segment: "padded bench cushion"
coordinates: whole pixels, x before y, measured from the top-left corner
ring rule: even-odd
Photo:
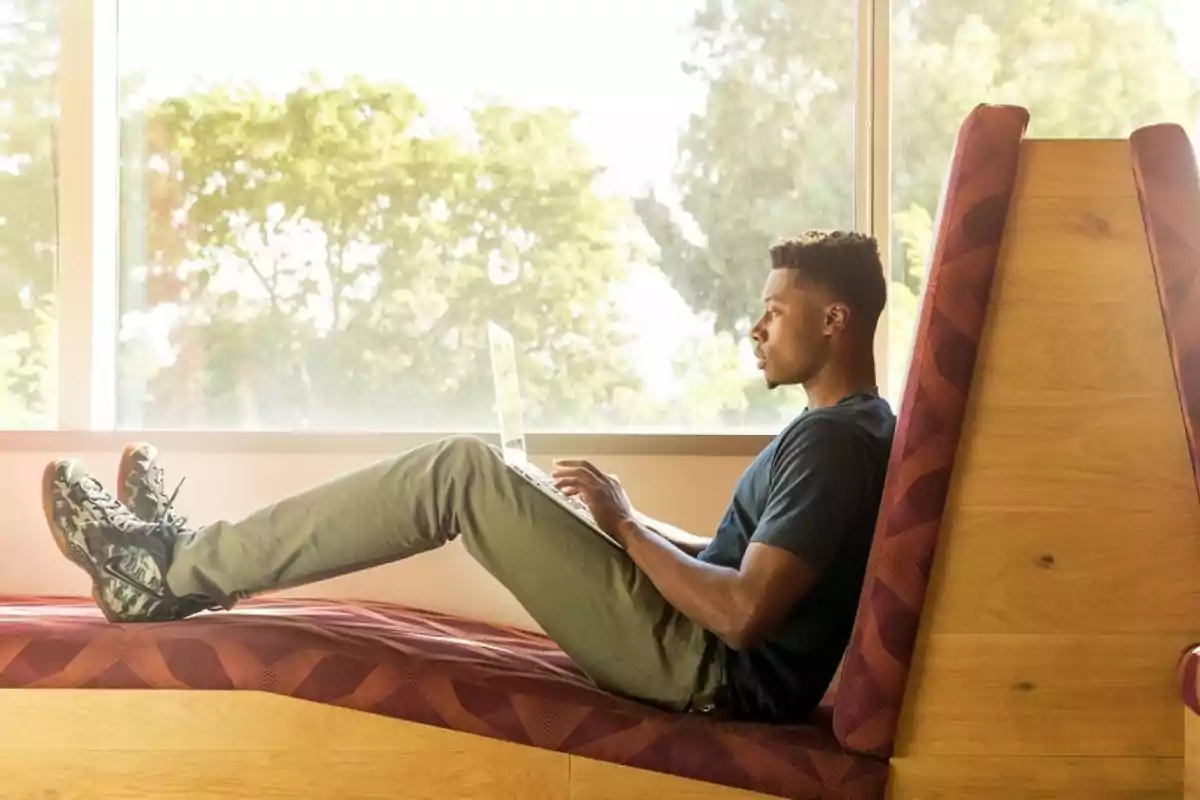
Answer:
[[[262,599],[246,602],[231,612],[199,615],[181,622],[131,625],[108,624],[88,600],[39,597],[0,597],[0,688],[73,688],[262,690],[617,763],[789,797],[880,797],[888,774],[885,762],[845,753],[833,737],[828,721],[807,726],[780,727],[724,722],[663,712],[599,691],[548,638],[530,632],[379,603]]]

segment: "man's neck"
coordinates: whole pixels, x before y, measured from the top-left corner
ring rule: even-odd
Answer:
[[[873,357],[860,362],[853,370],[827,368],[804,385],[809,409],[815,409],[829,407],[852,395],[878,391]]]

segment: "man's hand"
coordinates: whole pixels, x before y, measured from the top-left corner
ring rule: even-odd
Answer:
[[[636,516],[628,497],[616,476],[606,475],[586,460],[560,460],[555,462],[552,477],[557,487],[567,495],[581,497],[586,504],[600,529],[622,544],[625,525],[636,520]]]

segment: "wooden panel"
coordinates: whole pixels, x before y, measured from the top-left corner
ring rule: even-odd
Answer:
[[[1033,198],[1023,197],[1011,207],[1005,230],[1004,253],[1030,253],[1056,268],[1043,270],[1032,280],[999,281],[994,288],[992,303],[1009,305],[1031,301],[1043,302],[1049,300],[1071,301],[1083,292],[1089,302],[1125,302],[1130,285],[1143,284],[1138,275],[1131,275],[1127,266],[1149,257],[1138,198],[1131,193],[1121,197],[1092,196],[1070,199],[1055,197]],[[1081,286],[1080,275],[1087,275],[1086,285]]]
[[[407,798],[411,800],[470,798],[573,800],[619,797],[631,800],[750,800],[764,795],[357,711],[265,693],[234,691],[6,690],[0,692],[0,797],[145,798]]]
[[[1185,737],[1184,766],[1183,765],[1184,797],[1188,800],[1200,800],[1200,717],[1195,714],[1188,709],[1182,708],[1181,712],[1184,717]]]
[[[1164,376],[1156,367],[1160,352],[1165,360],[1169,355],[1161,320],[1148,315],[1145,305],[1136,313],[1129,307],[1152,297],[1152,283],[1126,287],[1127,298],[1120,302],[1086,302],[1056,298],[1018,302],[988,311],[996,321],[982,341],[981,358],[985,366],[978,385],[983,404],[976,409],[978,414],[1035,392],[1079,392],[1158,397],[1164,406],[1174,387],[1171,372]]]
[[[320,704],[256,692],[34,690],[0,690],[0,797],[147,798],[389,798],[399,796],[421,800],[453,797],[538,798],[565,799],[569,788],[569,755]]]
[[[571,800],[661,800],[766,800],[771,796],[698,781],[686,780],[658,773],[572,756],[571,763],[570,796]]]
[[[1016,186],[1018,195],[1025,198],[1046,197],[1061,198],[1136,197],[1137,193],[1133,178],[1128,140],[1096,140],[1028,139],[1022,143],[1021,160]]]
[[[1180,759],[1154,758],[1013,758],[958,757],[954,758],[903,758],[892,761],[888,797],[894,800],[917,798],[921,800],[985,800],[989,798],[1044,798],[1048,800],[1067,798],[1086,798],[1090,800],[1121,800],[1161,798],[1175,800],[1180,797],[1182,764]]]
[[[1091,756],[1182,757],[1183,733],[1175,665],[1190,637],[1182,635],[1007,635],[935,634],[926,638],[915,662],[899,733],[899,756]]]
[[[993,404],[985,398],[966,414],[964,440],[959,448],[955,477],[942,530],[942,541],[954,536],[958,514],[972,508],[1055,509],[1163,512],[1200,533],[1200,514],[1195,485],[1189,470],[1180,411],[1160,397],[1128,396],[1113,393],[1068,391],[1032,393],[1022,396],[1010,392]]]
[[[262,692],[233,691],[1,689],[0,694],[0,720],[22,719],[22,725],[0,724],[0,751],[14,749],[80,748],[97,746],[101,731],[105,749],[151,749],[180,750],[196,745],[198,738],[211,737],[203,746],[208,749],[239,749],[248,745],[260,749],[290,749],[305,748],[426,752],[462,749],[464,741],[519,759],[528,751],[553,759],[566,759],[565,755],[378,715]]]
[[[979,780],[983,796],[1003,784],[1005,767],[996,766],[993,777],[971,777],[964,760],[1030,756],[1030,794],[1095,797],[1087,767],[1049,758],[1103,759],[1124,796],[1173,790],[1162,783],[1158,758],[1181,759],[1184,745],[1174,667],[1180,652],[1200,635],[1200,512],[1151,264],[1132,176],[1127,142],[1030,142],[1026,148],[1002,253],[899,732],[897,756],[921,758],[924,766],[907,768],[924,796],[972,796],[970,780]],[[933,764],[923,758],[954,757]]]
[[[1114,508],[1098,489],[1082,485],[1074,490],[1063,488],[1064,508],[974,507],[957,511],[952,535],[942,539],[944,568],[936,571],[937,603],[927,610],[927,624],[939,633],[1181,633],[1183,639],[1200,641],[1200,586],[1196,566],[1200,561],[1200,532],[1195,525],[1193,507],[1154,510]],[[1035,494],[1039,475],[1030,477],[1020,490],[992,498],[996,504]],[[1058,475],[1049,484],[1064,487],[1069,481]],[[1138,546],[1153,531],[1154,546]],[[1086,508],[1089,497],[1095,499],[1095,507]],[[1140,581],[1130,576],[1149,576]]]
[[[568,796],[566,759],[552,775],[527,763],[506,760],[485,761],[468,752],[427,753],[332,750],[327,752],[313,749],[303,751],[206,749],[204,741],[187,750],[44,750],[0,751],[0,793],[6,798],[120,798],[124,800],[243,800],[247,798],[291,798],[309,800],[391,800],[400,796],[408,800],[443,800],[447,798],[513,800],[563,800]]]

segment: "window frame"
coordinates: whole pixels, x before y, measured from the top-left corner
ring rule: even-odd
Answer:
[[[59,259],[56,290],[59,298],[57,428],[51,431],[11,432],[7,438],[21,450],[117,450],[130,434],[152,435],[161,446],[197,452],[372,452],[402,449],[446,434],[437,432],[303,432],[116,429],[119,262],[118,257],[120,125],[118,95],[117,0],[60,0],[61,36],[59,75]],[[890,36],[891,0],[857,0],[854,228],[877,237],[885,271],[890,276]],[[770,435],[718,431],[711,433],[532,433],[526,437],[533,454],[662,455],[750,456],[760,451]],[[874,341],[879,386],[887,386],[887,310]]]

